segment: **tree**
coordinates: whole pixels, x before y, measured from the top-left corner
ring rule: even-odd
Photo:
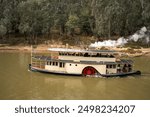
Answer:
[[[5,43],[3,41],[4,37],[3,36],[7,33],[7,29],[3,24],[2,25],[0,21],[0,38],[1,40],[2,38],[1,43]]]
[[[43,34],[48,33],[52,24],[51,17],[48,10],[48,7],[44,7],[42,6],[46,6],[47,2],[46,2],[42,0],[31,0],[33,1],[28,0],[25,2],[20,3],[19,7],[20,13],[20,18],[21,16],[19,28],[20,32],[26,35],[29,35],[32,39],[33,41],[34,39],[34,43],[37,43],[37,36]]]
[[[7,33],[7,29],[4,25],[0,24],[0,36],[2,37]]]
[[[150,1],[148,0],[141,0],[142,2],[141,3],[143,7],[143,11],[142,14],[143,12],[143,17],[144,25],[148,27],[150,27]]]
[[[41,35],[50,34],[52,28],[58,29],[61,35],[70,32],[70,34],[74,35],[74,29],[78,28],[81,34],[92,35],[97,35],[97,36],[110,38],[117,35],[120,36],[124,36],[129,35],[133,33],[137,30],[144,26],[149,27],[150,25],[150,0],[0,0],[0,17],[1,27],[6,28],[6,35],[12,34],[14,35],[22,33],[26,36],[31,37],[35,40],[37,36]]]
[[[78,27],[79,22],[79,18],[75,15],[70,15],[68,21],[66,23],[67,28],[70,34],[73,35],[74,35],[74,29]]]

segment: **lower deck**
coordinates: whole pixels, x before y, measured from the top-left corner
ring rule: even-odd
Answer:
[[[105,62],[99,61],[101,62],[93,61],[74,61],[68,60],[50,59],[40,58],[40,59],[37,57],[33,57],[32,60],[32,65],[31,63],[32,68],[37,69],[44,70],[48,72],[61,73],[68,74],[85,75],[102,75],[100,74],[107,75],[116,74],[129,73],[133,71],[132,65],[132,61],[123,60],[115,62]]]
[[[139,75],[142,73],[139,71],[133,71],[131,72],[121,73],[107,74],[100,74],[86,75],[88,77],[122,77],[132,75]],[[66,75],[81,76],[83,76],[83,74],[68,73],[65,72],[51,71],[39,68],[32,67],[30,63],[29,68],[29,70],[38,72],[47,73],[53,74]]]

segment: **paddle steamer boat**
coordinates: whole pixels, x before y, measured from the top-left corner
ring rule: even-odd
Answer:
[[[117,52],[108,50],[84,50],[74,49],[56,48],[49,48],[47,54],[34,54],[36,53],[32,51],[31,56],[31,64],[29,64],[29,69],[33,71],[48,73],[56,74],[73,75],[85,76],[98,77],[109,77],[124,76],[136,74],[142,74],[140,73],[142,72],[133,70],[133,61],[131,60],[119,59],[115,57],[115,56]]]

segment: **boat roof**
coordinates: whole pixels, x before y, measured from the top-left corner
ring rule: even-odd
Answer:
[[[78,49],[74,49],[60,48],[48,48],[49,51],[58,52],[71,52],[84,53],[118,53],[116,51],[112,50],[88,50]]]
[[[73,60],[66,60],[54,59],[49,56],[32,56],[34,59],[47,61],[51,61],[52,59],[52,61],[61,62],[77,63],[91,64],[133,64],[133,62],[134,61],[130,60],[121,59],[121,61],[112,62],[108,61],[89,61],[91,60],[87,61],[82,60],[78,62],[77,62]]]

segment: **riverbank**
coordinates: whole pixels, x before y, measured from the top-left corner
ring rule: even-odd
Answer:
[[[28,45],[28,46],[19,45],[15,46],[4,45],[0,44],[0,52],[31,52],[32,47],[31,46]],[[51,44],[53,45],[43,44],[38,44],[40,45],[36,46],[36,48],[33,47],[35,49],[38,51],[47,51],[48,48],[78,48],[80,47],[70,46],[68,44],[64,45],[59,45]]]
[[[150,48],[133,49],[129,48],[120,48],[114,47],[112,48],[105,48],[109,50],[110,50],[114,49],[113,50],[120,52],[120,55],[123,56],[137,57],[140,56],[149,56],[150,58]],[[26,46],[20,45],[14,46],[4,45],[0,45],[0,52],[31,52],[31,46]],[[80,47],[76,46],[69,46],[68,44],[64,45],[53,45],[41,44],[37,46],[36,49],[38,51],[47,51],[47,48],[73,48],[80,49]]]

